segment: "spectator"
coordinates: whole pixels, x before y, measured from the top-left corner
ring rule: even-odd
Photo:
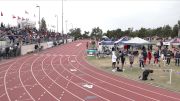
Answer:
[[[121,51],[120,57],[122,66],[121,68],[123,71],[125,60],[125,55],[123,51]]]
[[[158,53],[155,51],[153,55],[154,55],[154,64],[158,64]]]
[[[166,60],[167,52],[167,48],[165,48],[162,50],[162,54],[164,54],[164,59],[162,60]]]
[[[133,51],[129,56],[130,67],[132,68],[132,64],[134,63],[134,58]]]
[[[139,56],[139,64],[140,68],[143,67],[144,69],[144,59],[143,54],[142,52]]]
[[[159,49],[161,50],[161,49],[163,45],[163,40],[160,41],[160,45]]]
[[[180,52],[178,50],[175,54],[175,66],[179,66],[180,62]]]
[[[170,65],[171,58],[171,54],[170,49],[167,53],[167,58],[166,56],[167,60],[167,64]]]
[[[115,51],[112,51],[112,68],[113,70],[111,71],[115,72],[116,68],[116,62],[117,58],[115,54]]]
[[[88,49],[89,45],[88,41],[86,44],[86,49]]]
[[[143,53],[144,64],[146,64],[147,56],[147,52],[145,48],[144,48],[142,53]]]
[[[120,58],[121,51],[119,51],[118,47],[116,51],[115,52],[115,53],[117,57],[116,62],[117,62],[117,66],[119,66]]]
[[[150,49],[148,52],[147,58],[148,56],[149,64],[151,63],[152,53]]]
[[[7,47],[5,49],[5,57],[8,58],[9,58],[9,53],[10,49],[11,48]]]

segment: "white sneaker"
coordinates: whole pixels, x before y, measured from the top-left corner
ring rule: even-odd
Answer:
[[[117,69],[113,69],[112,72],[115,72],[116,70]]]
[[[145,70],[144,66],[143,68],[140,69]]]

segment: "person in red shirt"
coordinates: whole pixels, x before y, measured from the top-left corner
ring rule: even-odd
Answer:
[[[151,62],[152,54],[151,50],[148,50],[148,55],[149,65]]]
[[[87,50],[89,47],[89,43],[87,41],[86,46]]]

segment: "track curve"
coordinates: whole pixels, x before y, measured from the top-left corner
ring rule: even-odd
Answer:
[[[116,76],[102,71],[93,67],[92,65],[87,62],[85,58],[85,54],[86,44],[87,40],[80,40],[60,46],[45,50],[41,52],[23,56],[6,61],[0,62],[0,101],[180,101],[180,93],[173,92],[141,83],[121,77]]]

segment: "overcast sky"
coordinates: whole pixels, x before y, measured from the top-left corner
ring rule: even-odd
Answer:
[[[180,18],[180,0],[64,0],[64,32],[66,32],[66,25],[65,21],[67,21],[67,31],[71,28],[81,28],[82,30],[91,31],[95,27],[99,27],[104,31],[120,28],[123,30],[125,30],[130,27],[136,29],[140,29],[141,27],[150,28],[154,28],[168,24],[171,26],[175,25]],[[28,18],[33,21],[38,21],[39,15],[38,16],[39,9],[35,5],[39,5],[41,9],[41,17],[44,17],[50,29],[52,25],[56,26],[56,21],[55,14],[57,14],[59,19],[59,31],[63,30],[61,25],[62,21],[62,0],[25,0],[27,1],[19,0],[21,1],[15,0],[0,0],[0,12],[3,12],[3,16],[0,16],[0,22],[8,23],[12,24],[16,24],[17,20],[12,19],[12,15]],[[25,10],[29,12],[29,14],[25,14]],[[33,17],[35,13],[36,17]]]

